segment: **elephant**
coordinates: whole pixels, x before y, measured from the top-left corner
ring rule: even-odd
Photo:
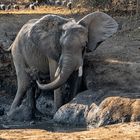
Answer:
[[[19,5],[15,4],[14,3],[13,8],[16,10],[20,10],[20,9]]]
[[[39,19],[33,19],[28,21],[21,29],[17,35],[14,41],[10,47],[15,68],[17,77],[17,92],[13,102],[10,109],[9,114],[13,112],[21,103],[24,96],[31,84],[30,85],[31,78],[27,72],[26,69],[34,68],[40,72],[45,75],[50,75],[50,82],[46,84],[46,83],[43,84],[38,81],[36,81],[39,88],[43,90],[54,90],[54,107],[56,111],[62,104],[62,96],[60,88],[63,86],[72,75],[72,73],[76,72],[76,79],[82,77],[83,64],[84,56],[85,52],[94,51],[100,43],[117,32],[118,25],[116,21],[110,16],[105,13],[101,12],[94,12],[87,15],[78,21],[70,18],[65,18],[58,15],[48,14],[44,16]]]
[[[5,10],[6,8],[5,4],[0,4],[0,10]]]
[[[6,9],[8,10],[12,9],[12,4],[8,4]]]
[[[35,5],[34,4],[30,4],[29,7],[31,10],[35,10]]]
[[[67,3],[67,8],[70,10],[72,10],[73,3],[71,1]]]

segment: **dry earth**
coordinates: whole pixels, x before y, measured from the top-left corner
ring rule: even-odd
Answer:
[[[102,127],[94,129],[89,129],[88,131],[70,132],[49,132],[45,130],[35,129],[22,129],[4,130],[0,130],[0,140],[24,140],[28,139],[33,140],[139,140],[140,138],[140,123],[130,123],[128,124],[119,124],[110,126]]]

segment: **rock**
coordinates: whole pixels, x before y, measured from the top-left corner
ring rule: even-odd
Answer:
[[[117,123],[135,121],[140,121],[140,99],[134,98],[136,99],[132,99],[131,97],[133,93],[129,94],[130,93],[119,93],[119,91],[113,91],[107,92],[99,91],[88,90],[78,94],[72,101],[66,104],[59,109],[54,116],[54,121],[61,124],[78,125],[87,125],[95,127],[99,127],[99,126],[112,124]],[[130,95],[130,99],[129,97],[125,97],[125,95]],[[108,96],[112,93],[113,97]],[[119,95],[124,95],[124,97],[122,96],[116,96]]]
[[[63,106],[55,113],[54,117],[54,121],[58,123],[74,125],[85,125],[86,123],[86,117],[90,106],[95,100],[94,95],[93,97],[94,93],[92,90],[89,90],[82,92],[77,95],[73,100]]]
[[[88,116],[88,122],[90,121],[89,125],[99,126],[111,124],[125,122],[136,121],[140,121],[140,99],[135,99],[119,97],[109,97],[107,98],[101,102],[101,104],[95,109],[94,105],[92,109],[92,106],[91,108],[87,116]],[[93,116],[89,118],[89,116]],[[92,111],[93,110],[95,111]]]
[[[97,122],[96,118],[96,114],[99,110],[99,107],[94,103],[92,103],[90,107],[89,106],[89,110],[86,118],[86,124],[90,126],[93,125],[91,126],[95,126]]]
[[[54,117],[55,122],[63,124],[76,125],[85,125],[86,123],[86,116],[88,108],[88,106],[80,104],[72,103],[74,104],[67,104],[60,108],[59,111],[58,110]]]
[[[43,114],[47,116],[52,117],[54,115],[54,111],[53,110],[54,104],[53,100],[51,96],[46,96],[50,93],[43,92],[45,93],[41,93],[43,94],[38,98],[36,103],[38,104],[36,106],[38,110]],[[51,92],[50,94],[52,94]]]

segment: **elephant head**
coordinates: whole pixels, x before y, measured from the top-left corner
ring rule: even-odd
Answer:
[[[36,35],[39,39],[37,40],[33,39],[37,44],[41,46],[41,50],[52,58],[57,60],[59,65],[56,71],[55,75],[55,79],[51,82],[47,84],[41,84],[37,81],[39,88],[47,90],[54,89],[58,88],[66,82],[72,73],[74,71],[79,70],[79,76],[82,76],[81,72],[83,63],[83,55],[84,47],[86,46],[88,50],[92,51],[95,50],[99,43],[100,43],[105,40],[109,37],[111,36],[117,31],[118,25],[114,19],[108,15],[102,12],[95,12],[86,16],[77,22],[74,20],[70,20],[59,17],[59,22],[57,21],[55,16],[51,19],[56,21],[55,23],[54,21],[55,26],[53,25],[48,25],[51,24],[46,22],[43,26],[38,22],[44,22],[46,21],[42,19],[43,21],[39,20],[35,25],[34,29],[36,29],[36,33],[33,36],[33,38],[36,38]],[[43,31],[49,26],[52,26],[51,34],[55,34],[55,37],[52,38],[48,33]],[[50,38],[51,41],[47,42],[49,41],[45,38]],[[47,46],[51,46],[47,48],[50,49],[46,51]],[[59,55],[57,57],[57,55],[59,51]],[[38,24],[40,26],[35,26]]]

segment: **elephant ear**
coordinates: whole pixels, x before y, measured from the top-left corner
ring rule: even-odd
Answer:
[[[92,13],[87,15],[79,21],[78,20],[78,24],[80,24],[84,26],[88,29],[88,42],[87,46],[90,51],[92,51],[96,49],[99,43],[103,42],[105,40],[109,37],[113,35],[117,30],[118,29],[118,25],[116,21],[113,18],[106,14],[102,12],[94,12]]]
[[[46,55],[53,59],[58,60],[59,56],[61,52],[59,42],[60,37],[61,33],[61,29],[62,25],[70,21],[72,19],[68,19],[55,15],[49,14],[45,16],[44,16],[35,22],[31,27],[29,32],[29,36],[31,40],[35,45],[34,46],[38,48],[38,50],[45,54]]]

